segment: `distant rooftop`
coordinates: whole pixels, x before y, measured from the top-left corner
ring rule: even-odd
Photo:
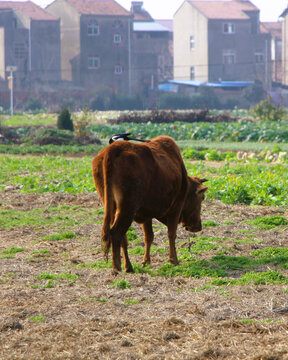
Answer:
[[[64,0],[77,10],[80,14],[89,15],[107,15],[124,16],[128,16],[130,15],[129,11],[128,11],[114,0]]]
[[[19,2],[11,1],[0,1],[0,10],[3,9],[12,9],[21,13],[25,16],[33,20],[55,20],[58,18],[50,14],[40,7],[31,1],[23,1]]]
[[[262,22],[263,26],[270,32],[273,37],[277,37],[281,39],[282,37],[282,23],[280,22]]]
[[[191,5],[197,9],[206,17],[210,19],[226,19],[241,20],[250,19],[246,12],[249,11],[260,11],[257,7],[248,0],[224,0],[220,1],[210,0],[187,0]]]

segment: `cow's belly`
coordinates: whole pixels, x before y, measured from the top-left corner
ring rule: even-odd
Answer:
[[[139,209],[136,213],[134,217],[134,219],[136,222],[141,224],[146,222],[147,220],[155,218],[158,219],[164,217],[166,217],[165,216],[167,212],[167,208],[162,208],[156,209],[154,208],[153,210],[149,209]]]

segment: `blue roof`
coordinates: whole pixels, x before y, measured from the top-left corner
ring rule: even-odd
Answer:
[[[198,87],[202,85],[209,87],[222,88],[232,88],[247,87],[255,84],[254,81],[225,81],[214,83],[197,81],[195,80],[169,80],[168,82],[172,84],[179,85],[183,85],[195,87]]]
[[[162,83],[164,84],[159,84],[158,86],[158,90],[163,91],[174,92],[178,92],[178,88],[179,86],[175,84],[167,83]]]

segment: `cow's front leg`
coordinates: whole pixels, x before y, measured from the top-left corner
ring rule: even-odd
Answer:
[[[145,249],[145,252],[142,264],[143,268],[146,265],[151,263],[150,253],[150,249],[153,241],[154,239],[154,235],[152,225],[152,219],[149,220],[142,224],[142,228],[144,233]]]
[[[173,220],[168,221],[167,225],[168,229],[169,248],[169,260],[171,264],[178,265],[179,263],[177,256],[175,243],[176,237],[176,233],[177,229],[178,221],[175,221],[175,219],[171,219]]]

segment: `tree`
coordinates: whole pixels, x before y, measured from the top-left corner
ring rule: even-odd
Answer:
[[[74,131],[74,127],[73,123],[69,109],[65,106],[64,107],[58,116],[57,123],[57,128],[61,130],[67,130]]]

